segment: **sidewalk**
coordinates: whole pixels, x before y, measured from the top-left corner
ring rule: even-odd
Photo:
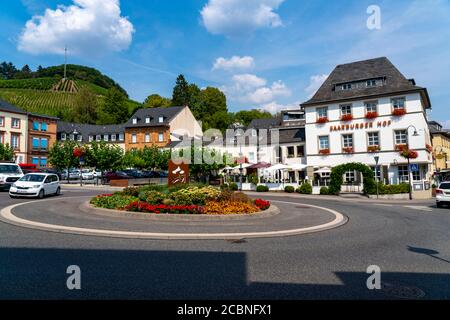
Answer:
[[[79,183],[68,184],[66,183],[61,183],[61,187],[64,189],[80,189],[99,190],[107,190],[120,191],[124,189],[123,187],[112,187],[108,185],[102,185],[88,184],[84,184],[81,187]]]
[[[429,199],[407,200],[400,200],[372,199],[361,197],[352,198],[348,197],[333,196],[327,195],[307,195],[295,193],[277,192],[270,192],[260,193],[252,191],[245,193],[251,196],[255,196],[264,197],[264,195],[274,197],[279,197],[297,199],[301,199],[322,200],[327,201],[350,202],[360,202],[364,203],[385,204],[396,204],[403,205],[408,204],[412,205],[423,204],[429,204],[434,203],[435,199],[433,198]]]

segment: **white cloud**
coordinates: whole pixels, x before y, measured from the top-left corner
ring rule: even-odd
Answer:
[[[325,82],[329,75],[323,74],[321,75],[315,75],[310,77],[310,83],[306,89],[305,87],[305,91],[308,95],[308,98],[312,98],[316,92],[322,85]]]
[[[258,76],[251,74],[238,74],[240,75],[235,75],[232,77],[233,83],[234,81],[234,86],[237,91],[244,91],[249,90],[260,87],[265,86],[267,82],[266,79],[258,77]]]
[[[67,6],[59,5],[56,10],[46,9],[44,15],[33,16],[33,18],[27,22],[19,40],[18,47],[19,50],[33,54],[56,53],[62,53],[66,44],[69,48],[70,53],[77,55],[99,53],[111,51],[119,51],[127,49],[131,43],[134,30],[132,23],[126,17],[121,17],[121,13],[119,0],[73,0],[73,5]]]
[[[280,97],[287,97],[291,95],[291,92],[283,82],[279,80],[275,82],[269,87],[264,87],[256,89],[254,92],[249,93],[247,97],[250,102],[258,104],[266,103]]]
[[[250,33],[259,28],[273,28],[281,26],[282,22],[280,16],[274,12],[285,0],[209,0],[209,2],[205,5],[201,11],[202,20],[204,25],[209,32],[213,34],[222,34],[230,36]]]
[[[252,57],[248,56],[241,57],[237,56],[234,56],[229,59],[223,58],[224,57],[217,58],[214,64],[213,69],[214,70],[218,70],[220,69],[230,71],[230,70],[239,69],[248,69],[253,67],[254,65],[254,60]]]
[[[263,105],[262,105],[261,109],[265,111],[267,111],[273,114],[275,114],[283,110],[298,110],[300,109],[299,104],[300,106],[300,101],[299,103],[287,104],[280,104],[274,101],[271,102]]]

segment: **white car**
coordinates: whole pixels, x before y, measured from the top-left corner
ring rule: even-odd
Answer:
[[[24,176],[12,185],[9,191],[10,198],[21,197],[36,197],[41,199],[49,195],[60,195],[61,189],[59,180],[58,176],[54,174],[42,173],[32,173]]]
[[[9,190],[12,184],[14,183],[22,177],[23,177],[23,173],[21,169],[17,164],[11,163],[0,163],[0,190]]]
[[[94,175],[90,170],[86,169],[85,169],[83,170],[82,171],[82,179],[85,180],[92,180],[94,179]]]
[[[436,203],[438,208],[444,207],[442,206],[444,205],[450,205],[450,182],[442,182],[436,190]]]

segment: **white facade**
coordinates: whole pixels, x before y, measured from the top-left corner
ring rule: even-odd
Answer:
[[[376,166],[374,156],[379,156],[379,164],[383,170],[379,177],[386,183],[395,184],[405,181],[403,166],[407,165],[407,159],[403,158],[397,149],[399,145],[409,145],[410,149],[417,151],[419,155],[417,159],[411,159],[411,163],[419,164],[420,175],[414,174],[414,181],[430,181],[431,175],[432,154],[426,149],[431,142],[426,113],[420,93],[412,93],[399,96],[395,95],[372,99],[305,107],[307,144],[306,142],[307,164],[315,169],[326,167],[333,167],[343,164],[353,162],[363,163],[373,167]],[[402,116],[392,116],[394,101],[398,98],[405,100],[404,106],[406,114]],[[341,105],[351,105],[351,113],[354,118],[350,121],[341,121]],[[367,103],[376,103],[377,118],[372,119],[366,119]],[[324,109],[320,108],[327,108],[328,123],[317,123],[319,117],[318,110],[324,115]],[[327,137],[328,137],[329,147],[329,154],[320,154],[325,149]],[[403,131],[407,129],[407,141],[402,141],[401,136],[405,136]],[[351,147],[351,153],[344,147]],[[418,136],[413,135],[417,128]],[[318,141],[322,140],[322,148]],[[371,138],[369,143],[369,133]]]
[[[14,147],[14,153],[16,157],[16,163],[21,164],[26,163],[27,159],[27,154],[28,124],[28,118],[26,114],[8,112],[4,111],[0,111],[0,143],[7,144]]]

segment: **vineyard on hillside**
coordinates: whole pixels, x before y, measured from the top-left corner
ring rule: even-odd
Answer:
[[[62,78],[58,83],[53,86],[52,91],[63,92],[77,93],[79,90],[78,86],[76,82],[72,80]]]
[[[11,89],[23,89],[46,90],[51,90],[60,80],[56,78],[37,78],[35,79],[22,79],[4,80],[0,80],[0,88]]]

